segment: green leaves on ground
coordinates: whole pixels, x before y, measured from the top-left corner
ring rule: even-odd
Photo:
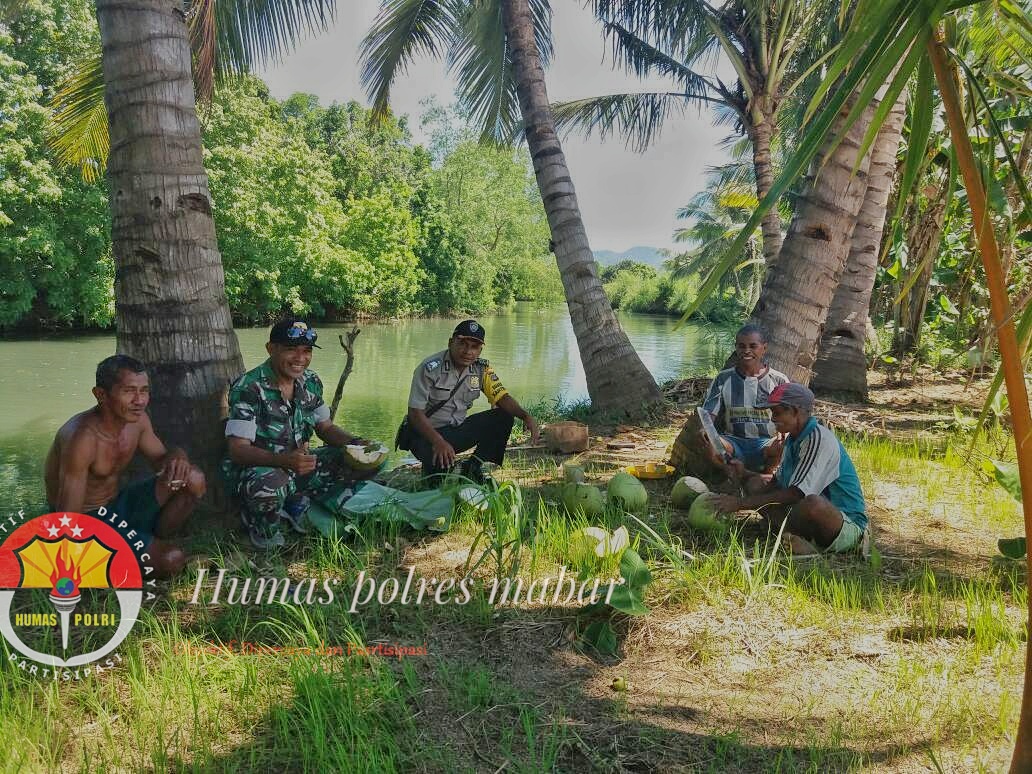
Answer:
[[[988,460],[985,464],[987,471],[992,473],[999,484],[1016,500],[1022,502],[1022,491],[1017,464],[1004,462],[996,460]]]
[[[634,549],[628,548],[623,551],[620,563],[622,583],[614,589],[608,603],[602,601],[586,607],[581,613],[589,621],[580,632],[580,640],[602,655],[614,655],[618,648],[618,639],[613,624],[614,617],[619,613],[634,616],[645,615],[650,611],[644,602],[645,587],[654,580],[652,574],[645,562]]]

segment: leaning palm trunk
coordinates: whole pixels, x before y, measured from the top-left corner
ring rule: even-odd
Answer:
[[[202,162],[200,129],[195,110],[190,51],[183,14],[178,5],[151,0],[97,0],[97,15],[102,40],[106,106],[110,128],[111,148],[108,167],[113,249],[116,264],[115,295],[118,351],[146,362],[151,376],[153,424],[166,443],[184,447],[207,467],[212,467],[219,450],[221,395],[229,380],[244,370],[225,295],[223,271],[215,234],[207,178]]]
[[[661,395],[654,379],[639,358],[617,320],[598,276],[571,178],[557,134],[546,91],[543,73],[534,38],[534,28],[527,0],[504,0],[503,19],[528,146],[548,221],[567,302],[593,406],[603,411],[638,414],[643,408],[660,400]]]
[[[759,299],[750,320],[765,327],[769,333],[768,362],[796,382],[808,385],[816,357],[816,347],[849,250],[856,221],[866,190],[870,155],[865,157],[854,173],[862,139],[877,103],[871,103],[834,149],[820,152],[806,180],[778,260],[767,272]]]
[[[761,113],[757,120],[748,129],[753,151],[753,163],[756,182],[757,200],[761,201],[766,197],[773,185],[774,177],[771,155],[771,141],[774,129],[770,116]],[[783,240],[781,220],[777,207],[771,207],[764,216],[761,222],[762,245],[765,264],[769,267],[776,261],[781,249]]]
[[[906,99],[904,91],[896,102],[881,128],[872,147],[867,187],[852,238],[849,254],[829,310],[811,385],[816,390],[841,392],[866,397],[868,388],[865,349],[870,302],[877,272],[878,259],[896,168],[896,159],[902,134]]]

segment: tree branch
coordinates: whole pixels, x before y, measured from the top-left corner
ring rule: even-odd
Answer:
[[[354,351],[353,346],[355,338],[359,335],[360,330],[356,325],[346,336],[342,335],[338,336],[339,341],[346,354],[346,360],[344,369],[339,379],[330,408],[330,421],[334,420],[342,395],[345,383],[352,371],[354,362]]]

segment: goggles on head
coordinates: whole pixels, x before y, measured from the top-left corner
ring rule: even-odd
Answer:
[[[286,330],[286,338],[293,340],[303,340],[314,345],[317,340],[318,335],[316,331],[304,325],[299,325],[295,324]]]

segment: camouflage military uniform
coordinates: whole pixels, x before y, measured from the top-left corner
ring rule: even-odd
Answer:
[[[309,369],[295,383],[293,400],[289,403],[284,400],[277,386],[277,378],[268,360],[237,379],[231,386],[229,396],[229,416],[225,430],[226,437],[247,438],[256,447],[274,453],[286,453],[300,447],[311,440],[316,424],[329,419],[329,410],[322,398],[323,386],[318,376]],[[324,446],[312,450],[317,459],[315,471],[303,476],[285,468],[264,466],[241,467],[225,459],[221,468],[229,489],[241,499],[245,523],[267,535],[278,531],[280,514],[286,498],[295,493],[305,495],[322,503],[332,511],[337,511],[352,494],[352,486],[357,480],[375,475],[376,471],[357,471],[349,467],[341,449]]]

